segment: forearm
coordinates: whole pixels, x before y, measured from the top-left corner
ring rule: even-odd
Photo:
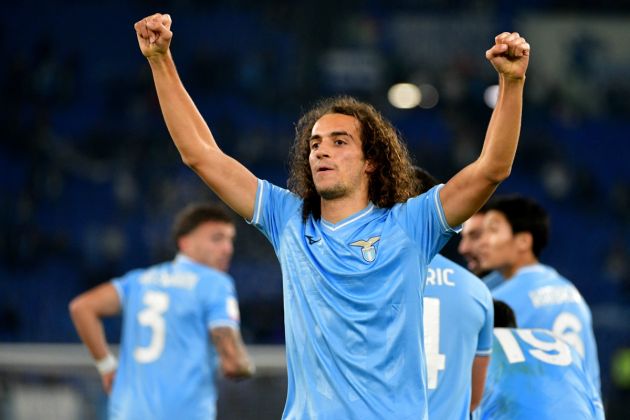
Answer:
[[[474,356],[471,380],[471,398],[470,411],[472,412],[478,407],[482,400],[490,357],[488,356]]]
[[[165,55],[147,59],[150,64],[162,113],[170,134],[184,162],[189,166],[194,167],[202,156],[213,151],[220,152],[210,130],[196,106],[184,87],[177,72],[175,64],[169,51]]]
[[[241,379],[251,377],[255,372],[255,367],[253,363],[250,359],[246,351],[243,343],[239,340],[239,342],[235,343],[232,354],[228,357],[224,358],[223,369],[225,375],[232,379]]]
[[[525,79],[515,79],[499,75],[499,93],[496,106],[493,112],[486,134],[481,154],[476,163],[479,169],[489,182],[497,184],[509,176],[514,160],[520,134],[523,99],[523,91]]]
[[[233,379],[240,379],[252,376],[255,372],[255,367],[248,355],[244,345],[239,331],[228,327],[219,327],[212,330],[211,335],[221,361],[221,365],[223,373],[226,377]]]
[[[106,357],[110,352],[106,340],[102,322],[100,318],[94,313],[84,308],[71,305],[71,317],[79,336],[88,349],[92,356],[96,360],[100,360]]]

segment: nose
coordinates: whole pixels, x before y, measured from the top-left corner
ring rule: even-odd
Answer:
[[[315,157],[319,159],[330,157],[330,148],[327,146],[325,141],[320,142],[320,143],[315,151]]]
[[[462,255],[463,255],[467,254],[469,250],[468,241],[466,238],[461,238],[460,242],[458,246],[458,252]]]

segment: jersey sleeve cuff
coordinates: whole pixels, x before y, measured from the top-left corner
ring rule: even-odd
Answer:
[[[447,233],[451,232],[456,233],[460,233],[462,229],[462,225],[454,226],[456,227],[451,227],[447,222],[446,218],[440,198],[439,194],[440,190],[444,187],[444,184],[440,184],[435,188],[434,195],[434,201],[439,220],[442,227],[443,231]]]
[[[220,320],[212,321],[208,323],[208,328],[211,329],[222,327],[228,327],[236,330],[240,330],[240,326],[238,322],[231,320],[226,319],[224,320]]]
[[[112,280],[111,283],[116,291],[118,295],[120,302],[124,302],[124,296],[125,298],[124,290],[119,280]]]
[[[263,192],[264,194],[265,183],[261,179],[257,179],[257,189],[255,201],[254,206],[254,211],[251,220],[245,219],[247,223],[255,226],[260,224],[261,214],[262,210]]]
[[[477,356],[490,356],[492,352],[492,349],[487,349],[485,350],[477,350],[475,354]]]

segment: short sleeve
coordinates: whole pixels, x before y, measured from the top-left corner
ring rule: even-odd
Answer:
[[[123,276],[112,279],[111,282],[115,289],[117,293],[123,309],[124,310],[128,303],[128,298],[133,282],[136,281],[143,271],[139,269],[127,273]]]
[[[443,183],[434,187],[425,193],[410,199],[405,203],[394,208],[398,222],[411,238],[421,249],[424,253],[427,262],[431,261],[435,255],[439,252],[452,236],[460,231],[461,227],[450,227],[447,222],[439,195],[439,191],[443,187]]]
[[[218,276],[213,278],[207,279],[206,283],[208,286],[202,295],[205,318],[206,325],[211,329],[213,328],[225,326],[238,329],[240,324],[240,313],[235,289],[232,280],[229,276]]]
[[[494,320],[494,308],[491,295],[486,286],[482,284],[484,289],[483,302],[483,307],[485,310],[485,321],[483,326],[479,333],[476,355],[479,356],[485,356],[490,355],[492,351],[492,347]]]
[[[258,184],[254,209],[254,213],[252,219],[247,221],[258,229],[267,237],[277,251],[280,236],[289,219],[301,211],[302,200],[288,190],[276,186],[266,181],[258,179]]]

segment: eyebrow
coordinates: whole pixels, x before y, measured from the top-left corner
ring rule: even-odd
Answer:
[[[332,137],[347,136],[351,138],[352,139],[354,139],[352,135],[345,131],[334,131],[330,133],[331,138]],[[321,140],[322,136],[318,134],[317,134],[310,136],[310,141],[317,140]]]

